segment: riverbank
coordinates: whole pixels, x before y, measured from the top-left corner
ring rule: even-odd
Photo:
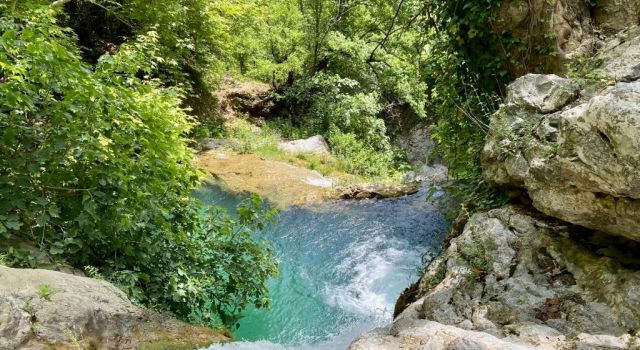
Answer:
[[[240,154],[229,148],[222,147],[197,154],[196,165],[208,174],[206,182],[219,186],[230,192],[238,194],[245,193],[254,193],[259,195],[282,210],[291,206],[322,202],[328,200],[344,199],[389,198],[398,197],[418,192],[421,183],[411,180],[404,180],[400,177],[383,179],[378,182],[371,183],[365,178],[352,175],[336,170],[330,172],[335,176],[326,176],[316,170],[312,170],[304,167],[305,162],[290,162],[279,160],[275,160],[256,154]],[[294,159],[300,159],[309,155],[304,155]]]

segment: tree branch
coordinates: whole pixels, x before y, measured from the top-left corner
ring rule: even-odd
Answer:
[[[57,0],[50,4],[49,8],[53,8],[57,7],[62,6],[71,1],[72,0]]]
[[[386,33],[385,36],[382,41],[380,41],[370,54],[368,61],[372,61],[375,53],[379,48],[384,46],[392,33],[394,27],[397,19],[400,13],[404,0],[400,0],[400,1],[394,15],[389,28]]]

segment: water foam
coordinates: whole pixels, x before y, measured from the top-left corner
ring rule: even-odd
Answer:
[[[393,247],[387,247],[386,237],[378,236],[366,241],[359,241],[352,243],[345,253],[346,257],[340,265],[336,266],[336,273],[351,277],[346,285],[338,285],[329,283],[325,284],[323,295],[326,303],[350,312],[366,315],[373,318],[390,318],[395,295],[390,295],[386,286],[382,287],[381,284],[393,274],[400,262],[408,260],[407,253]]]
[[[417,278],[416,267],[420,265],[421,253],[442,241],[445,224],[444,219],[424,199],[424,193],[386,201],[336,202],[320,204],[309,208],[296,208],[283,212],[277,223],[264,233],[271,242],[281,260],[281,274],[278,280],[271,281],[269,288],[273,296],[272,311],[248,310],[236,334],[239,341],[228,344],[211,346],[207,350],[336,350],[345,349],[358,335],[386,324],[391,320],[395,300],[401,291]],[[211,195],[220,198],[219,192]]]

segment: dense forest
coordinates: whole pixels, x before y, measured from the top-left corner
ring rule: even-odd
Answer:
[[[264,283],[278,272],[269,244],[252,234],[277,215],[256,196],[244,202],[235,217],[217,208],[206,207],[191,196],[204,176],[193,166],[193,140],[225,134],[214,108],[214,92],[223,79],[256,80],[269,84],[278,112],[268,123],[286,138],[325,135],[335,156],[348,163],[347,171],[371,178],[383,178],[406,164],[402,152],[391,146],[391,134],[404,127],[427,122],[437,146],[438,156],[449,168],[452,196],[472,207],[490,207],[504,198],[482,180],[479,160],[491,112],[495,112],[506,82],[526,70],[532,55],[554,55],[544,43],[533,47],[495,25],[497,0],[393,0],[5,0],[0,3],[0,251],[1,263],[16,267],[33,267],[62,263],[117,284],[138,304],[173,314],[186,321],[216,327],[231,325],[246,306],[269,307],[269,297]]]

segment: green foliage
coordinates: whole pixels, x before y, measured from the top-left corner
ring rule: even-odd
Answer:
[[[251,153],[274,152],[279,152],[278,146],[279,136],[276,132],[267,126],[259,127],[251,124],[243,120],[238,120],[226,127],[223,135],[226,138],[232,140],[234,149],[240,153],[244,154]]]
[[[39,284],[37,287],[37,293],[40,298],[46,301],[51,301],[52,296],[56,293],[55,289],[48,284]]]
[[[600,91],[613,83],[601,70],[603,63],[601,59],[593,57],[589,57],[579,56],[569,64],[567,74],[574,84],[576,84],[582,90],[586,90],[585,93],[590,94]]]
[[[331,134],[330,139],[333,153],[345,164],[346,171],[353,174],[369,177],[382,177],[387,175],[393,161],[393,152],[389,151],[382,151],[378,150],[361,140],[354,133],[342,133],[337,131]]]
[[[281,97],[286,105],[290,107],[289,115],[294,116],[290,119],[277,122],[288,137],[307,137],[317,134],[322,134],[328,137],[333,152],[344,165],[347,172],[368,177],[386,177],[394,167],[394,154],[387,135],[384,121],[378,117],[381,107],[379,96],[375,92],[367,93],[361,91],[361,86],[357,81],[320,72],[307,79],[299,80]]]
[[[253,235],[275,214],[254,197],[239,209],[240,216],[236,218],[214,208],[206,215],[191,193],[199,183],[199,176],[192,164],[192,151],[186,147],[185,136],[192,126],[191,119],[180,106],[184,95],[180,89],[162,86],[158,80],[152,79],[165,60],[158,32],[151,31],[121,45],[117,53],[103,55],[93,68],[82,61],[70,30],[55,25],[56,9],[49,8],[46,2],[23,3],[9,14],[7,5],[0,4],[0,169],[0,236],[4,239],[14,235],[37,244],[40,250],[54,259],[64,259],[75,267],[94,266],[91,270],[122,287],[135,302],[171,312],[184,319],[216,326],[232,317],[249,304],[267,308],[268,297],[264,282],[278,272],[268,244]],[[34,254],[10,246],[8,253],[17,266],[31,266],[35,263]]]

